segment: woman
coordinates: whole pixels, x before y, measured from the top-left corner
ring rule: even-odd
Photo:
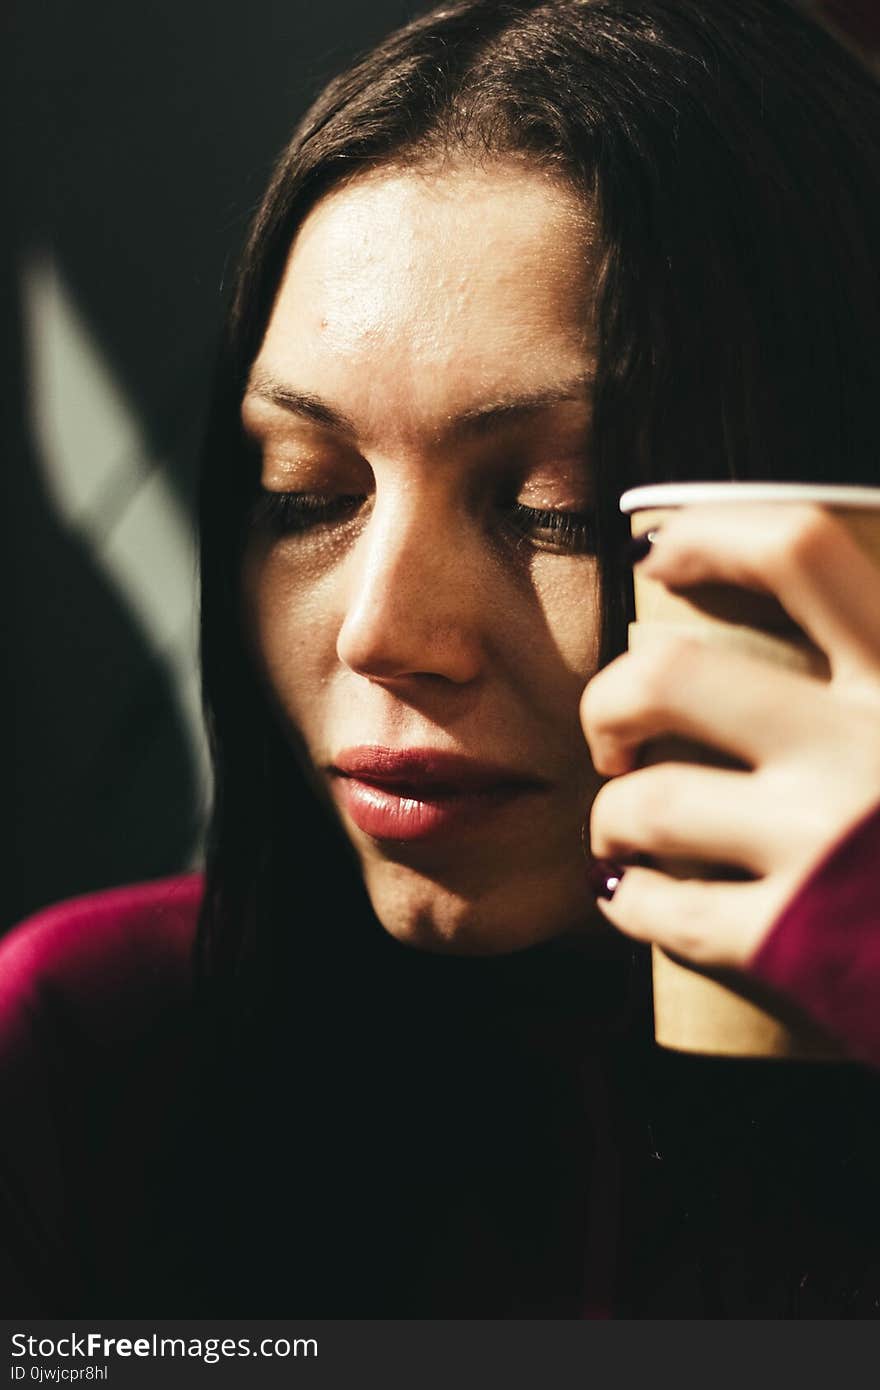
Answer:
[[[205,453],[202,496],[203,666],[217,790],[205,880],[99,899],[23,930],[7,953],[12,1002],[65,998],[32,1058],[77,1121],[58,1144],[20,1056],[12,1080],[47,1169],[35,1183],[20,1155],[7,1164],[21,1311],[418,1317],[866,1315],[876,1298],[875,1081],[868,1069],[747,1066],[660,1056],[651,1048],[642,941],[656,939],[688,958],[760,973],[858,1056],[879,1063],[869,864],[880,832],[880,647],[871,566],[836,527],[814,512],[755,513],[746,529],[698,512],[664,529],[644,564],[669,585],[716,577],[771,588],[831,657],[835,678],[827,687],[761,667],[706,663],[690,648],[622,658],[630,589],[618,495],[645,480],[738,477],[876,483],[877,93],[852,60],[780,0],[505,4],[468,0],[419,18],[330,85],[307,115],[279,164],[245,250]],[[748,763],[742,772],[632,771],[634,748],[659,732],[691,732]],[[749,871],[748,883],[673,884],[643,859],[672,850]],[[848,934],[813,934],[844,865]],[[98,1089],[85,1120],[69,1096],[82,1065]],[[813,979],[825,957],[848,983],[827,999]],[[198,908],[196,1008],[188,1000],[186,960]],[[581,852],[589,806],[595,863]]]

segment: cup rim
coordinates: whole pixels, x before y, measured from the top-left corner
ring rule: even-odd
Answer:
[[[622,513],[631,514],[640,510],[691,505],[715,505],[731,503],[810,503],[843,508],[880,509],[880,487],[741,481],[724,481],[650,484],[630,489],[621,494],[619,505]]]

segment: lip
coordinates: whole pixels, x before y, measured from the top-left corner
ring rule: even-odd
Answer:
[[[430,749],[393,750],[372,745],[344,750],[329,767],[334,795],[361,831],[374,838],[401,841],[422,841],[458,832],[526,795],[544,789],[547,783],[530,775],[495,764],[480,762],[463,756]]]

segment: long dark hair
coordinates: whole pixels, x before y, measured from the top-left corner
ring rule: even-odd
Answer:
[[[595,211],[601,256],[595,307],[599,345],[591,458],[596,473],[604,660],[622,650],[630,599],[616,499],[624,488],[650,480],[747,478],[877,483],[876,406],[880,393],[878,261],[880,238],[880,103],[875,86],[851,56],[783,0],[460,0],[412,21],[330,83],[301,121],[277,166],[247,242],[233,298],[205,451],[200,502],[204,700],[214,760],[215,788],[198,948],[201,981],[241,1019],[262,1017],[285,969],[304,971],[319,994],[343,960],[355,976],[389,950],[370,910],[353,854],[334,820],[316,803],[302,760],[281,733],[247,655],[240,616],[240,575],[246,516],[257,486],[257,462],[243,440],[238,410],[296,228],[322,195],[371,168],[428,161],[527,158],[580,190]]]

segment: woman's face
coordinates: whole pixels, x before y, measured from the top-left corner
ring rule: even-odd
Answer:
[[[261,447],[263,496],[255,510],[244,578],[248,632],[281,716],[299,735],[360,859],[375,912],[394,937],[430,950],[488,954],[522,948],[587,923],[589,911],[580,829],[597,784],[577,719],[579,696],[596,668],[599,618],[588,459],[592,371],[590,233],[583,207],[573,192],[538,172],[511,165],[491,171],[391,172],[364,176],[319,202],[297,234],[243,405],[244,426]]]

